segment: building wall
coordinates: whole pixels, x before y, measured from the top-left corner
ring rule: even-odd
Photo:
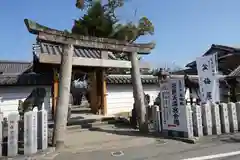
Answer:
[[[222,102],[227,103],[228,101],[228,99],[226,95],[227,95],[229,91],[230,90],[225,87],[220,87],[220,102]],[[196,92],[194,89],[192,92],[193,101],[194,101],[199,98],[200,98],[199,95],[199,93],[197,93]],[[188,101],[186,102],[190,102],[190,93],[188,87],[186,90],[185,99]],[[198,92],[200,91],[197,89],[197,92]]]
[[[131,111],[133,107],[134,100],[133,95],[133,89],[132,85],[124,84],[115,85],[111,84],[108,84],[107,87],[107,115],[111,115],[116,114],[122,112],[131,112]],[[143,87],[145,94],[149,94],[150,96],[150,104],[154,104],[153,103],[157,97],[160,91],[159,86],[157,85],[144,85],[143,83]]]
[[[49,116],[52,116],[51,115],[51,111],[52,107],[51,103],[51,86],[7,86],[2,86],[4,87],[0,87],[0,109],[3,113],[5,118],[6,117],[7,117],[9,113],[18,111],[19,101],[19,100],[24,101],[31,93],[33,89],[37,87],[41,88],[45,88],[46,92],[46,96],[44,100],[44,108],[48,110],[49,112]],[[48,117],[50,118],[52,117]]]

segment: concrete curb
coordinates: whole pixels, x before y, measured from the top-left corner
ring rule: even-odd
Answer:
[[[179,141],[191,144],[197,144],[195,143],[199,142],[200,138],[197,137],[191,138],[175,137],[169,136],[158,133],[152,133],[148,135],[152,135],[152,136],[166,139],[170,139]]]
[[[235,141],[236,142],[240,142],[240,136],[233,136],[231,137],[230,138],[230,139]]]
[[[175,137],[169,137],[169,136],[166,138],[176,140],[191,144],[197,144],[195,143],[199,142],[199,138],[195,137],[197,138],[189,138]]]
[[[28,156],[24,155],[19,155],[15,157],[4,157],[0,158],[2,160],[41,160],[46,156],[50,154],[55,152],[55,148],[51,147],[52,148],[49,148],[43,151],[41,151],[33,155]]]

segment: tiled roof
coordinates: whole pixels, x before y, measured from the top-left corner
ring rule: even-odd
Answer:
[[[52,76],[50,75],[36,74],[26,73],[28,74],[14,75],[0,75],[0,86],[7,85],[50,85],[52,81]]]
[[[30,62],[19,62],[1,61],[0,65],[0,69],[4,71],[3,72],[0,76],[0,85],[40,85],[44,85],[51,84],[52,80],[52,76],[50,75],[39,74],[24,72],[28,70],[33,66]],[[107,78],[107,83],[110,84],[132,84],[131,75],[109,75],[105,78]],[[159,79],[155,76],[149,75],[141,75],[142,83],[145,84],[157,84]]]
[[[48,75],[39,74],[31,73],[32,63],[28,62],[10,61],[0,61],[0,85],[42,85],[51,84],[51,80],[52,76]]]
[[[3,74],[13,74],[22,73],[29,69],[31,67],[31,63],[29,62],[12,61],[0,61],[0,73]]]
[[[215,53],[217,51],[218,56],[219,60],[220,58],[225,56],[225,55],[230,53],[234,55],[240,55],[240,48],[238,47],[234,47],[226,46],[222,45],[212,44],[212,46],[202,55],[205,56]],[[196,66],[196,61],[193,61],[189,63],[185,66],[188,67],[192,67]]]
[[[52,77],[51,75],[35,74],[27,73],[29,74],[15,75],[0,75],[0,85],[50,85],[52,81]],[[131,77],[130,75],[109,75],[105,78],[107,79],[107,84],[132,84]],[[148,75],[141,75],[141,79],[143,84],[157,84],[158,82],[158,78],[154,76]]]
[[[34,45],[33,49],[36,54],[45,54],[56,55],[60,55],[62,51],[62,46],[57,44],[48,43],[39,41],[38,43]],[[101,51],[97,49],[83,48],[76,48],[75,46],[74,51],[74,55],[72,55],[76,57],[91,58],[95,58],[100,59],[101,57]],[[108,58],[113,60],[118,59],[110,52],[109,51]]]
[[[227,76],[229,77],[236,77],[240,76],[240,65]]]
[[[107,78],[107,83],[110,84],[132,84],[132,82],[131,75],[108,75]],[[157,84],[158,82],[158,77],[150,75],[141,75],[142,84]]]

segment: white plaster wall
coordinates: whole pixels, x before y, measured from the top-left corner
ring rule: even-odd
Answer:
[[[133,95],[133,90],[132,85],[118,84],[120,85],[107,85],[107,115],[113,115],[122,112],[131,112],[131,111],[133,107],[134,100]],[[159,86],[157,85],[143,85],[143,87],[145,94],[149,94],[150,96],[150,104],[154,104],[153,103],[157,97],[160,91]]]
[[[0,109],[3,113],[5,118],[6,117],[7,117],[9,113],[14,112],[18,112],[18,110],[19,100],[20,100],[24,101],[30,94],[35,87],[36,89],[36,86],[7,86],[9,87],[0,87]],[[51,114],[51,105],[51,87],[49,86],[37,86],[38,87],[44,87],[46,90],[46,97],[44,101],[45,105],[44,103],[45,110],[46,108]]]
[[[188,88],[186,88],[185,96],[185,100],[187,100],[187,102],[190,102],[190,92]],[[192,93],[193,101],[197,101],[195,100],[198,99],[198,92],[197,94],[195,90],[192,90]]]

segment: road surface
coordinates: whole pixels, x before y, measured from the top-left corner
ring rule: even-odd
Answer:
[[[73,152],[69,151],[54,155],[51,159],[58,160],[67,160],[65,159],[77,160],[81,159],[86,160],[96,160],[101,159],[116,160],[167,160],[165,159],[172,160],[206,160],[210,159],[225,160],[240,160],[240,143],[228,142],[223,142],[218,140],[211,142],[205,142],[198,144],[188,144],[181,142],[170,140],[166,140],[165,143],[154,143],[143,146],[137,147],[137,146],[125,148],[117,148],[109,149],[99,148],[95,150],[85,150],[77,151]]]
[[[164,160],[206,160],[210,159],[227,160],[240,160],[240,142],[235,139],[233,141],[233,136],[236,138],[237,134],[224,135],[216,136],[204,136],[198,143],[194,144],[190,144],[174,140],[164,139],[157,137],[139,135],[137,131],[119,127],[121,128],[106,126],[98,130],[88,131],[84,132],[78,131],[70,131],[66,134],[66,138],[65,140],[68,147],[65,151],[60,153],[56,153],[52,155],[48,155],[45,159],[63,160],[69,159],[74,160],[97,160],[101,159],[114,160]],[[240,133],[237,138],[240,140]]]

